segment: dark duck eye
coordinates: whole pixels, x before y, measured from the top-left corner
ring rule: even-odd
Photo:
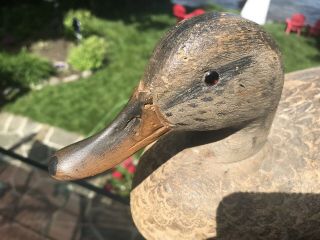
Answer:
[[[218,84],[219,80],[219,76],[218,72],[214,71],[209,71],[205,73],[204,78],[204,82],[209,86],[213,86],[217,84]]]

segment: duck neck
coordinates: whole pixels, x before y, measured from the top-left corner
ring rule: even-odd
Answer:
[[[275,113],[274,111],[266,116],[254,120],[250,122],[236,128],[236,131],[224,138],[211,144],[210,149],[215,162],[220,163],[229,163],[241,161],[247,159],[251,157],[266,147],[267,139]]]

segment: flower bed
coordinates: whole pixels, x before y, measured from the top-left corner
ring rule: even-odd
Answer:
[[[106,191],[121,195],[122,196],[128,196],[130,192],[133,176],[136,170],[136,165],[138,161],[135,157],[130,157],[127,159],[119,165],[115,167],[112,171],[110,178],[108,178],[104,188]]]

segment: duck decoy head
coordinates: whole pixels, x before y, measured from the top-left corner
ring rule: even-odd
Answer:
[[[113,122],[103,131],[89,138],[64,148],[56,153],[50,162],[49,169],[52,176],[62,180],[82,178],[98,174],[116,165],[140,149],[153,142],[162,135],[172,130],[199,131],[207,131],[239,126],[255,119],[263,117],[276,109],[281,94],[283,82],[283,72],[279,50],[272,39],[256,24],[235,15],[223,13],[208,13],[182,22],[170,30],[159,43],[155,49],[142,79],[127,105]]]

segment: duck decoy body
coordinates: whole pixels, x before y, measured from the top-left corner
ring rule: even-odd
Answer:
[[[257,25],[238,16],[222,13],[209,13],[182,22],[171,29],[156,47],[142,80],[127,105],[110,126],[96,135],[58,151],[52,159],[49,168],[51,175],[57,179],[66,180],[82,178],[97,174],[117,164],[138,150],[154,142],[145,152],[138,165],[131,194],[131,208],[134,221],[140,232],[148,239],[206,239],[216,237],[220,239],[320,239],[319,163],[320,105],[319,100],[320,78],[306,72],[300,74],[298,79],[288,76],[285,83],[280,53],[274,41]]]

